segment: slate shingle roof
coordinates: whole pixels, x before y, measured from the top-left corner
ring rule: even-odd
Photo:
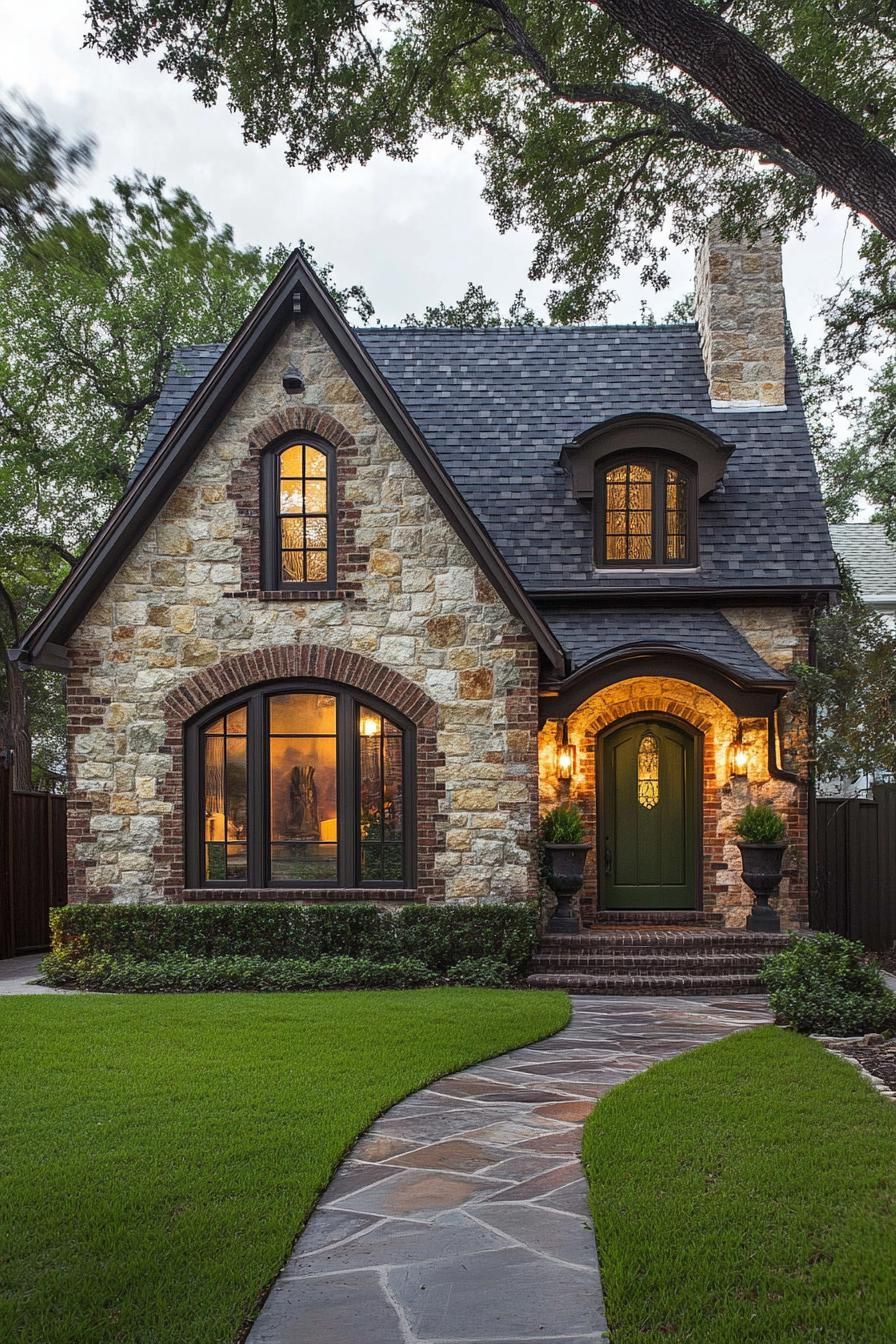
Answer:
[[[620,589],[683,591],[711,588],[783,588],[837,584],[836,569],[792,359],[787,363],[787,411],[712,411],[695,324],[668,326],[460,329],[377,328],[357,333],[526,589],[545,592],[573,588],[595,596]],[[619,413],[658,412],[691,418],[735,444],[722,484],[699,504],[699,568],[695,571],[594,574],[592,525],[589,507],[574,500],[565,471],[557,463],[561,447],[583,430]],[[225,347],[220,345],[180,348],[158,404],[135,473],[147,462],[171,423]]]
[[[747,681],[788,681],[785,676],[769,666],[720,612],[702,609],[639,608],[635,609],[599,609],[569,606],[561,607],[539,604],[539,609],[570,657],[572,672],[616,649],[630,649],[639,645],[663,645],[713,658]]]
[[[867,598],[888,596],[896,597],[896,548],[888,541],[884,525],[872,523],[831,524],[830,530],[835,551],[847,564],[863,596]]]
[[[175,347],[167,376],[154,410],[143,446],[134,463],[129,482],[131,484],[156,451],[177,416],[200,386],[226,348],[226,343]]]

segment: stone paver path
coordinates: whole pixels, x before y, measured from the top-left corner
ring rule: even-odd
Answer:
[[[59,990],[51,987],[33,984],[39,975],[40,964],[43,959],[43,953],[0,960],[0,995],[64,994],[73,992],[68,990]]]
[[[393,1107],[358,1141],[318,1204],[249,1335],[247,1344],[516,1344],[537,1340],[552,1344],[591,1344],[608,1339],[585,1180],[579,1159],[582,1126],[595,1101],[610,1088],[660,1060],[770,1019],[762,998],[711,999],[575,997],[572,1023],[557,1035],[443,1079]]]

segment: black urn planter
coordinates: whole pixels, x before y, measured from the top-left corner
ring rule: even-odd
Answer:
[[[743,880],[756,897],[745,927],[752,932],[777,933],[781,928],[778,913],[770,906],[769,899],[776,893],[780,883],[783,858],[788,845],[786,841],[764,843],[737,842],[741,852],[743,867]]]
[[[557,897],[557,905],[547,925],[547,933],[576,934],[580,932],[579,920],[572,904],[572,898],[579,890],[583,882],[585,864],[591,845],[587,843],[544,843],[547,870],[545,879]]]

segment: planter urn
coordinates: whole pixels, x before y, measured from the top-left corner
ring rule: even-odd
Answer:
[[[777,912],[770,905],[770,898],[776,894],[781,880],[781,871],[784,854],[788,846],[786,841],[764,843],[748,842],[737,842],[742,858],[744,882],[754,894],[755,900],[746,924],[748,931],[766,933],[776,933],[781,931],[780,919]]]
[[[547,932],[553,934],[576,934],[581,932],[579,918],[573,906],[572,899],[582,886],[586,859],[591,847],[589,843],[544,843],[544,850],[547,863],[546,881],[557,897],[557,905],[547,925]]]

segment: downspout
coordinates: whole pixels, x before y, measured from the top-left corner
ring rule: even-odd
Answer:
[[[768,763],[769,774],[774,778],[791,783],[800,783],[800,777],[794,772],[783,769],[778,763],[778,744],[780,739],[778,729],[778,712],[777,708],[768,715],[767,725]]]

